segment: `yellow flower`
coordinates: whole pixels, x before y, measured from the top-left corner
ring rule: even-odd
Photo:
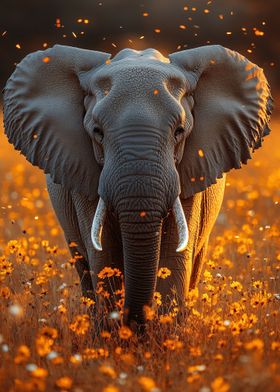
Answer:
[[[211,383],[212,391],[215,392],[225,392],[229,391],[230,387],[230,385],[222,378],[224,377],[218,377]]]
[[[81,315],[77,315],[74,319],[74,320],[69,326],[70,329],[78,335],[85,335],[88,330],[90,325],[89,317],[87,314],[83,314]]]
[[[153,297],[156,304],[160,306],[162,303],[162,297],[160,293],[161,292],[154,292],[154,296]]]
[[[124,326],[120,327],[120,328],[118,332],[121,339],[125,340],[129,339],[132,335],[132,332],[129,327],[125,326]]]
[[[62,389],[66,389],[66,390],[71,388],[73,384],[73,382],[71,378],[67,376],[63,376],[65,377],[59,377],[61,378],[57,379],[55,383],[57,387],[61,388]]]
[[[113,368],[113,367],[106,365],[101,365],[99,368],[99,372],[106,376],[108,376],[112,378],[116,378],[117,376],[116,372]]]
[[[160,278],[165,279],[169,276],[171,275],[171,271],[167,268],[165,267],[163,267],[159,269],[157,276]]]
[[[83,296],[80,298],[80,302],[88,307],[93,306],[95,303],[96,302],[92,299],[88,297]]]
[[[230,283],[230,287],[237,290],[239,292],[241,292],[243,289],[243,287],[241,283],[237,281],[234,281]]]
[[[145,391],[152,391],[156,386],[156,385],[153,379],[149,377],[145,376],[142,376],[138,378],[138,382]]]
[[[257,350],[262,351],[264,347],[264,342],[260,339],[256,338],[258,339],[253,339],[252,341],[248,342],[245,344],[245,348],[248,350]]]
[[[7,287],[1,287],[0,290],[0,297],[4,298],[5,299],[9,299],[11,295],[11,292],[9,288]]]
[[[172,351],[175,351],[181,349],[183,347],[183,343],[177,340],[173,339],[168,339],[164,341],[163,345],[168,349]]]
[[[119,392],[119,388],[116,388],[118,387],[111,385],[106,386],[103,390],[103,392]]]

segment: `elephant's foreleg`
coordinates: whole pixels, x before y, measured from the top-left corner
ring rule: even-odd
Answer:
[[[208,242],[208,240],[207,240],[199,252],[195,257],[194,260],[193,267],[190,284],[190,289],[194,289],[197,285],[199,282],[204,263],[206,254],[207,254]]]
[[[47,182],[47,186],[50,198],[57,217],[64,232],[64,235],[72,256],[75,260],[75,266],[80,278],[82,292],[83,296],[93,297],[93,289],[87,252],[84,245],[80,232],[79,225],[74,204],[72,198],[71,194],[66,188],[61,185],[54,183],[49,175],[46,176]]]

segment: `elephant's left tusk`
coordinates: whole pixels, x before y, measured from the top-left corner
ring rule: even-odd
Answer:
[[[91,237],[94,248],[99,251],[102,251],[101,237],[106,213],[106,207],[105,203],[102,199],[101,197],[100,197],[94,217],[91,230]]]
[[[173,211],[178,231],[179,241],[178,246],[176,250],[176,252],[181,252],[185,250],[187,246],[188,242],[188,228],[186,220],[184,213],[179,196],[178,196],[175,201],[174,205],[173,206]]]

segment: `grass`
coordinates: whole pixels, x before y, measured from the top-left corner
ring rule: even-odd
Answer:
[[[18,155],[1,134],[0,145],[1,166],[0,221],[0,391],[71,391],[75,392],[100,391],[106,392],[129,391],[198,391],[202,392],[251,391],[276,391],[280,389],[280,319],[279,315],[280,295],[279,279],[280,263],[279,228],[280,171],[279,166],[279,136],[280,120],[275,119],[272,124],[273,134],[264,141],[264,147],[255,153],[254,159],[245,167],[228,175],[226,193],[222,209],[212,235],[205,270],[198,290],[191,292],[188,302],[188,315],[180,323],[176,321],[177,306],[175,302],[166,317],[157,317],[159,304],[147,310],[150,319],[146,340],[140,341],[127,328],[114,326],[111,334],[105,332],[96,338],[87,313],[93,305],[81,297],[78,279],[74,266],[75,260],[71,259],[49,202],[43,174]],[[100,298],[107,297],[100,286]],[[121,306],[122,292],[117,297]],[[102,314],[95,317],[101,320]]]

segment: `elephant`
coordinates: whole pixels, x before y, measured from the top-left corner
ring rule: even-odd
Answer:
[[[4,126],[9,142],[25,156],[27,160],[44,171],[52,204],[63,231],[71,253],[75,258],[83,295],[94,299],[98,283],[98,274],[106,267],[117,268],[124,273],[124,290],[123,321],[125,325],[146,325],[145,306],[151,306],[155,291],[159,291],[166,301],[175,295],[180,305],[184,303],[190,290],[199,282],[208,244],[208,240],[222,203],[227,172],[246,163],[254,150],[261,146],[263,138],[271,132],[268,125],[273,105],[269,84],[262,69],[237,52],[219,45],[209,45],[175,52],[166,57],[153,48],[143,50],[123,49],[112,57],[109,53],[61,45],[27,55],[17,66],[4,88]],[[172,272],[168,279],[158,279],[158,269],[165,266]]]

